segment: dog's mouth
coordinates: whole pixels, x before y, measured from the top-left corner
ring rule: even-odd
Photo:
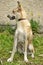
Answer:
[[[10,20],[14,20],[15,18],[15,16],[13,16],[7,15],[7,16]]]

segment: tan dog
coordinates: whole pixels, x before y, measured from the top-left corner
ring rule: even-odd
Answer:
[[[17,28],[15,32],[14,41],[13,49],[12,52],[11,57],[6,61],[10,62],[13,61],[14,55],[16,51],[17,43],[20,42],[24,43],[24,61],[28,62],[27,55],[27,47],[28,47],[32,54],[33,55],[31,55],[33,59],[34,57],[34,48],[32,42],[33,36],[31,26],[28,20],[27,21],[27,16],[25,11],[21,5],[19,1],[17,1],[18,5],[18,7],[17,8],[13,10],[14,15],[15,13],[15,18],[17,22]]]

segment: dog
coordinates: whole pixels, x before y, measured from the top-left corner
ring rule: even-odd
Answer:
[[[31,52],[31,57],[34,58],[34,47],[32,43],[33,37],[32,31],[30,23],[27,18],[27,15],[23,7],[22,7],[20,2],[18,0],[17,3],[18,4],[17,8],[12,11],[12,12],[15,16],[12,17],[8,16],[10,19],[15,19],[17,23],[17,28],[15,32],[14,40],[13,51],[12,49],[11,57],[6,61],[11,62],[12,62],[14,57],[15,51],[16,53],[17,44],[21,43],[22,45],[24,42],[24,61],[27,62],[28,62],[27,53],[27,46],[28,48]]]

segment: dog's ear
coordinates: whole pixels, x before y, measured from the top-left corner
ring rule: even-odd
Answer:
[[[19,1],[17,1],[18,5],[18,7],[22,8],[21,7],[21,5]]]

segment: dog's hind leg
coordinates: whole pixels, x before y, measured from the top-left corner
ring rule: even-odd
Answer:
[[[31,57],[34,58],[34,48],[32,43],[30,41],[29,48],[29,49],[31,53]]]
[[[13,51],[12,49],[11,57],[6,61],[11,62],[12,62],[14,57],[15,51],[16,53],[17,41],[17,31],[16,31],[14,40]]]

